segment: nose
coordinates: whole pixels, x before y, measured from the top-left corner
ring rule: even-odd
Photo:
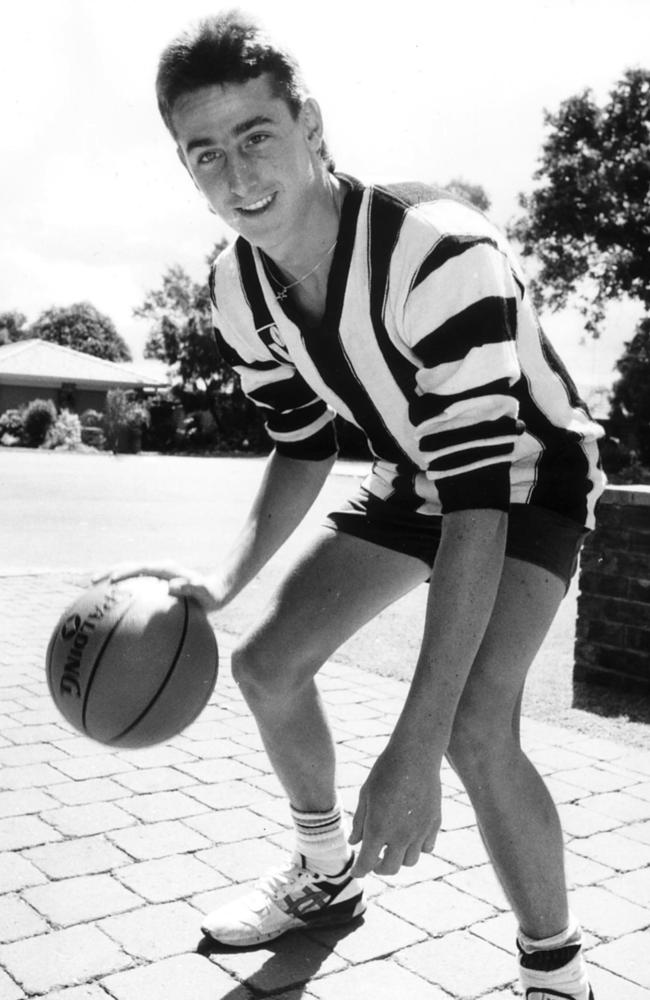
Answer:
[[[228,171],[227,178],[229,189],[232,195],[239,197],[243,197],[250,192],[251,188],[255,181],[254,172],[250,163],[243,155],[237,153],[230,156],[228,160]]]

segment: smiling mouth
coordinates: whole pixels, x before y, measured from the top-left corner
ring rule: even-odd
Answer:
[[[268,209],[275,200],[276,196],[276,192],[246,206],[239,206],[236,210],[240,215],[249,216],[247,217],[259,215]]]

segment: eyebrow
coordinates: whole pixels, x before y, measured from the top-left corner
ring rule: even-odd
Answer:
[[[237,124],[231,129],[233,137],[238,137],[244,134],[251,129],[263,125],[274,124],[273,119],[265,115],[258,115]],[[189,154],[193,149],[200,148],[204,148],[213,145],[214,141],[209,138],[199,138],[189,141],[186,152]]]

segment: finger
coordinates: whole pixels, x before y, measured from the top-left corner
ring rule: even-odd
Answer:
[[[377,840],[372,841],[366,837],[363,841],[361,849],[351,872],[354,877],[364,877],[376,868],[380,860],[381,852],[384,846],[382,842]]]
[[[144,565],[130,564],[116,566],[112,571],[109,576],[110,581],[114,583],[120,582],[128,579],[142,577],[152,577],[168,581],[173,579],[182,575],[182,571],[178,567],[164,564],[148,564]]]
[[[385,850],[383,855],[373,870],[378,874],[383,875],[394,875],[398,873],[403,863],[404,857],[404,847],[401,845],[388,845]]]
[[[413,867],[418,863],[421,853],[420,847],[412,844],[408,848],[404,855],[403,865],[407,867]]]
[[[357,807],[353,818],[352,829],[348,841],[352,845],[359,843],[362,840],[366,809],[363,793],[361,793],[359,799]]]

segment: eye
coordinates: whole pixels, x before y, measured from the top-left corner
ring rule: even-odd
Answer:
[[[271,137],[266,133],[256,133],[248,137],[247,141],[247,145],[258,146],[262,144],[267,141]]]
[[[216,150],[206,150],[197,155],[196,162],[198,166],[209,165],[220,159],[222,155],[220,151]]]

